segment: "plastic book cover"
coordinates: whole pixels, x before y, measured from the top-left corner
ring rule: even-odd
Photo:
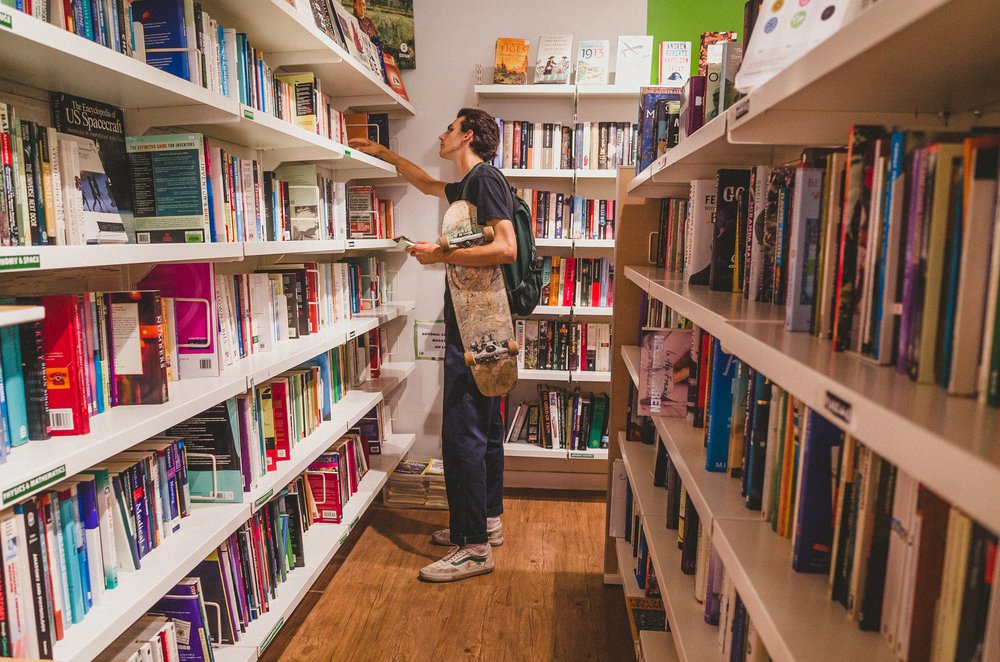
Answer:
[[[215,266],[211,263],[172,263],[156,265],[150,273],[137,284],[141,289],[159,290],[161,297],[173,298],[174,304],[174,336],[179,357],[179,374],[181,379],[200,377],[216,377],[220,374],[221,366],[216,335],[217,323],[216,310]]]
[[[183,438],[187,456],[187,469],[190,493],[192,501],[243,503],[243,480],[237,417],[236,399],[231,398],[169,429],[168,435]]]
[[[176,585],[150,609],[149,613],[162,615],[173,620],[177,629],[177,642],[181,659],[187,662],[212,662],[211,640],[205,606],[202,596],[203,592],[198,577],[184,578]]]
[[[530,42],[526,39],[500,37],[496,40],[494,75],[494,84],[527,84],[527,67]]]
[[[659,46],[658,84],[664,86],[682,87],[690,76],[691,68],[691,42],[685,41],[662,41]]]
[[[688,391],[691,354],[691,330],[659,329],[643,333],[640,348],[638,416],[660,416],[685,417],[687,409]]]
[[[651,79],[653,35],[621,35],[618,39],[616,61],[615,85],[636,87],[650,84]]]
[[[115,292],[105,294],[110,317],[108,325],[114,365],[115,401],[117,405],[163,404],[168,401],[166,366],[163,339],[162,311],[159,292],[154,290]]]
[[[608,81],[610,54],[610,42],[606,40],[582,40],[578,43],[575,78],[575,84],[580,85],[606,85]]]
[[[178,134],[136,137],[127,137],[126,144],[133,175],[136,239],[138,243],[203,243],[209,240],[210,223],[209,219],[204,141],[200,134]]]
[[[542,35],[539,40],[534,76],[534,84],[565,84],[569,82],[573,35]]]
[[[77,185],[81,197],[84,225],[87,243],[119,243],[134,242],[132,170],[126,150],[124,115],[120,107],[62,93],[50,93],[53,126],[59,133],[56,141],[73,140],[79,143],[79,172],[72,175],[79,178]]]

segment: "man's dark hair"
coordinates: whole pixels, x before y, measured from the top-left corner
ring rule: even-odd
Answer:
[[[499,131],[494,117],[483,110],[470,108],[463,108],[457,113],[456,118],[463,118],[460,127],[462,132],[473,131],[473,138],[470,146],[471,150],[486,162],[492,162],[496,155],[500,139]]]

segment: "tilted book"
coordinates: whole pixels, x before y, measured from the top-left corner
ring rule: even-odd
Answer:
[[[653,35],[621,35],[618,39],[616,63],[615,85],[636,87],[649,84],[651,78]]]
[[[534,77],[534,84],[565,84],[569,82],[573,35],[544,35],[539,38],[539,42]]]
[[[106,304],[110,314],[109,326],[114,365],[115,405],[165,404],[168,400],[166,366],[160,296],[159,292],[154,290],[114,292],[105,295]]]
[[[575,84],[580,85],[598,84],[602,85],[607,84],[610,58],[610,45],[608,40],[581,40],[578,44],[575,77]]]
[[[187,455],[187,469],[191,499],[197,501],[243,503],[243,479],[237,416],[236,400],[231,398],[169,429],[168,435],[183,439]]]
[[[206,175],[206,165],[203,138],[199,133],[155,136],[129,137],[126,142],[133,175],[136,239],[138,243],[204,243],[210,239],[210,225]]]
[[[526,39],[501,37],[497,39],[494,72],[494,84],[527,84],[527,74],[528,54],[530,42]]]
[[[688,372],[685,368],[690,361],[691,330],[661,329],[647,332],[643,336],[640,347],[638,416],[661,416],[684,417],[687,411],[688,389]]]

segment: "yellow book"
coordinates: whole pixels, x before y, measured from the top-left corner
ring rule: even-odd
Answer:
[[[496,44],[494,75],[494,84],[527,84],[527,71],[530,42],[526,39],[501,37],[497,39]]]
[[[561,258],[558,256],[552,256],[550,281],[549,290],[549,298],[548,305],[553,306],[558,306],[561,299],[562,290],[560,284]]]

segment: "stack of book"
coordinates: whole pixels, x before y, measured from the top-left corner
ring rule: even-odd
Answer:
[[[347,191],[348,239],[380,239],[393,238],[399,234],[398,228],[395,221],[396,215],[396,204],[391,200],[377,198],[374,186],[353,185],[348,187]]]
[[[384,500],[386,505],[392,507],[410,507],[444,509],[448,506],[443,473],[443,462],[437,458],[425,461],[404,459],[399,464],[389,478],[384,491]]]

